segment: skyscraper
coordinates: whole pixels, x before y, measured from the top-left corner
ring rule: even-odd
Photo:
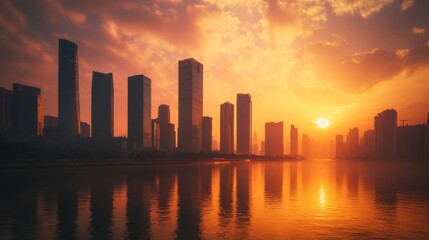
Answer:
[[[201,147],[202,131],[203,101],[203,65],[194,59],[190,58],[179,61],[179,69],[178,73],[179,83],[179,111],[178,142],[178,147],[181,152],[200,152]]]
[[[234,106],[232,103],[226,102],[222,104],[221,103],[220,110],[220,144],[220,152],[226,154],[230,154],[234,153]]]
[[[252,148],[252,154],[257,155],[261,154],[259,152],[259,146],[258,144],[259,140],[258,142],[257,132],[255,131],[253,135],[252,144],[253,145]]]
[[[251,155],[252,151],[252,103],[250,94],[237,94],[237,154],[244,155]]]
[[[91,137],[90,132],[91,134],[91,126],[86,122],[80,122],[80,127],[81,131],[80,138],[84,139],[89,138]]]
[[[168,105],[162,104],[158,107],[158,117],[156,121],[159,123],[159,130],[160,128],[159,137],[160,142],[159,146],[159,150],[163,151],[164,152],[173,152],[175,149],[175,128],[174,124],[170,123],[170,109]]]
[[[202,152],[207,153],[213,152],[212,151],[212,118],[207,116],[204,116],[202,119]]]
[[[265,155],[268,156],[272,157],[283,156],[284,152],[283,135],[283,122],[267,122],[269,123],[265,123]]]
[[[397,111],[393,109],[389,109],[377,114],[374,118],[375,143],[375,153],[376,157],[381,158],[385,157],[386,158],[390,158],[396,156],[397,132]]]
[[[302,137],[302,154],[303,156],[308,158],[312,156],[312,152],[311,145],[312,145],[311,140],[308,134],[303,134]]]
[[[114,98],[113,81],[113,77],[112,73],[102,73],[93,71],[92,86],[91,104],[92,138],[99,140],[106,140],[114,137]]]
[[[291,157],[296,158],[298,157],[298,129],[293,125],[291,125],[290,138],[290,153]]]
[[[338,159],[344,158],[344,140],[343,135],[337,134],[336,137],[336,148],[335,146],[336,152],[335,157]]]
[[[368,130],[364,132],[363,140],[363,144],[362,149],[363,147],[363,153],[364,157],[369,158],[375,157],[374,156],[375,150],[374,139],[375,141],[374,130]]]
[[[152,146],[151,137],[151,79],[143,75],[136,75],[128,78],[128,145],[131,151],[140,151],[145,148],[149,148]]]
[[[0,87],[0,139],[7,138],[12,132],[12,98],[13,92],[4,88]]]
[[[43,99],[42,101],[41,91],[39,88],[28,86],[16,83],[13,83],[13,96],[12,107],[14,130],[17,136],[22,137],[37,136],[41,136],[43,132],[44,116]]]
[[[426,151],[428,155],[429,153],[429,112],[428,115],[427,119],[426,132]]]
[[[80,116],[79,93],[78,59],[78,46],[73,42],[63,39],[59,39],[58,72],[58,113],[60,134],[62,138],[67,139],[78,137],[80,133]]]
[[[350,129],[347,135],[347,140],[348,152],[347,157],[354,158],[360,157],[359,156],[359,131],[357,127]]]

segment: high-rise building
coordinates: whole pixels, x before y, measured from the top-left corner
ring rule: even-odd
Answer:
[[[234,152],[234,106],[232,103],[226,102],[220,105],[220,152],[224,154],[233,154]]]
[[[237,154],[244,155],[251,155],[252,151],[252,103],[250,94],[237,94]]]
[[[80,131],[80,116],[79,93],[78,59],[78,46],[73,42],[63,39],[59,39],[58,71],[58,121],[61,137],[64,139],[69,139],[79,137]]]
[[[302,149],[301,151],[303,156],[308,158],[312,156],[312,149],[311,144],[312,146],[311,140],[308,134],[303,134],[302,139]]]
[[[102,73],[94,71],[92,77],[92,84],[91,107],[92,135],[92,138],[99,140],[107,140],[113,138],[114,134],[114,98],[113,81],[113,77],[112,73]]]
[[[212,118],[207,116],[204,116],[202,119],[202,152],[207,153],[213,152],[212,151]]]
[[[260,154],[261,156],[265,156],[265,141],[261,141],[261,147]]]
[[[161,124],[156,120],[158,119],[152,119],[151,122],[151,135],[152,149],[160,151],[160,143],[161,135],[160,126]]]
[[[179,111],[178,142],[178,147],[180,152],[193,152],[195,153],[200,152],[201,148],[202,131],[203,103],[203,65],[194,59],[190,58],[179,61],[178,65],[179,69]]]
[[[391,158],[396,156],[397,144],[397,111],[393,109],[389,109],[377,114],[374,118],[375,143],[375,156],[379,158]]]
[[[291,125],[290,138],[290,153],[291,157],[296,158],[298,157],[298,129],[293,125]]]
[[[344,149],[344,140],[343,135],[338,134],[337,136],[336,134],[336,148],[335,146],[336,152],[335,156],[338,160],[339,159],[346,157],[344,155],[345,150]]]
[[[413,159],[417,159],[421,158],[425,156],[426,140],[426,124],[420,124],[416,125],[397,126],[397,156],[403,159],[411,160]]]
[[[268,156],[272,157],[283,156],[284,152],[283,135],[283,122],[267,122],[269,123],[265,123],[265,155]]]
[[[80,138],[84,139],[89,138],[91,137],[90,132],[91,134],[91,129],[90,125],[86,122],[80,122],[80,129],[81,131]]]
[[[362,149],[363,155],[366,158],[370,158],[374,157],[375,149],[375,141],[374,143],[375,138],[374,134],[374,130],[368,130],[364,132],[364,134],[362,144],[363,145],[361,149]]]
[[[136,75],[128,78],[128,146],[131,151],[137,152],[142,150],[146,148],[152,148],[151,135],[151,87],[151,79],[143,75]]]
[[[359,132],[358,128],[353,128],[351,129],[350,129],[347,135],[347,140],[348,152],[347,157],[354,158],[360,157],[359,156]]]
[[[37,136],[41,136],[43,132],[44,116],[43,100],[41,94],[41,90],[38,88],[24,85],[16,83],[13,84],[12,110],[13,116],[14,132],[17,136],[22,137]]]
[[[0,87],[0,140],[8,138],[12,133],[12,122],[13,124],[12,115],[12,98],[13,92],[4,88]]]
[[[163,151],[164,152],[173,152],[175,149],[175,125],[170,123],[170,110],[168,105],[162,104],[158,107],[158,117],[156,120],[159,124],[160,133],[159,139],[160,143],[159,144],[159,150]]]
[[[428,155],[429,153],[429,112],[428,114],[426,128],[426,151]]]
[[[260,154],[259,149],[258,143],[258,139],[256,131],[255,131],[253,135],[252,144],[253,142],[252,150],[252,154],[256,155]]]
[[[53,116],[44,116],[44,123],[43,136],[47,139],[54,140],[58,140],[59,135],[58,130],[58,118]]]

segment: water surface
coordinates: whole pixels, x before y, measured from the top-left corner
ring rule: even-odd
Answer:
[[[150,239],[332,239],[429,239],[429,165],[424,163],[407,163],[330,160],[309,160],[305,161],[243,161],[231,163],[155,166],[58,168],[9,170],[0,170],[0,239]]]

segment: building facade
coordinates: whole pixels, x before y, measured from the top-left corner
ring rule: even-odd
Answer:
[[[212,152],[212,118],[207,116],[204,116],[202,119],[202,152],[204,153],[208,153]]]
[[[352,158],[358,158],[360,154],[359,145],[359,132],[358,128],[351,128],[353,129],[349,129],[349,131],[347,135],[347,146],[348,148],[347,157]]]
[[[265,123],[265,156],[276,157],[283,156],[284,152],[283,133],[283,122],[267,122],[269,123]]]
[[[92,76],[91,107],[91,115],[92,137],[96,140],[108,140],[114,137],[114,100],[113,77],[113,73],[102,73],[94,71]]]
[[[290,136],[290,154],[292,158],[297,158],[298,156],[298,129],[293,125],[291,125]]]
[[[138,152],[144,149],[152,147],[151,110],[151,79],[143,75],[136,75],[128,78],[128,146],[131,151]]]
[[[0,140],[4,139],[5,140],[11,136],[12,132],[13,123],[12,114],[12,100],[13,92],[4,88],[0,87]]]
[[[237,94],[237,124],[236,122],[237,128],[237,154],[244,155],[252,155],[252,103],[250,94]]]
[[[179,93],[178,140],[178,147],[180,152],[191,152],[195,153],[200,152],[201,148],[203,107],[203,65],[194,59],[190,58],[179,61],[178,65],[179,69],[178,73],[179,83]]]
[[[375,156],[378,158],[391,158],[396,156],[397,144],[397,111],[393,109],[389,109],[377,114],[374,118],[375,143]]]
[[[226,102],[220,105],[220,152],[224,154],[233,154],[234,152],[234,106],[232,103]]]
[[[80,133],[80,116],[79,93],[78,49],[78,45],[73,42],[63,39],[59,39],[58,71],[58,121],[60,134],[63,139],[69,139],[79,137]]]

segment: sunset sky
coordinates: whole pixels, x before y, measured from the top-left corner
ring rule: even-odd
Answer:
[[[346,133],[349,128],[358,127],[361,132],[372,127],[374,115],[388,108],[398,109],[398,119],[407,119],[411,125],[426,121],[429,108],[429,0],[294,0],[288,1],[266,0],[163,0],[131,1],[43,0],[39,1],[17,0],[0,0],[0,86],[11,89],[14,82],[40,87],[44,98],[45,114],[57,116],[57,98],[58,38],[66,38],[79,44],[80,102],[81,120],[90,123],[90,99],[92,71],[112,72],[114,77],[115,99],[115,136],[127,135],[127,76],[144,74],[152,79],[152,118],[157,118],[157,109],[160,104],[170,104],[172,121],[177,125],[178,89],[178,60],[192,57],[204,64],[204,115],[213,116],[213,136],[219,142],[219,126],[220,104],[226,101],[236,104],[236,93],[251,93],[253,103],[253,128],[262,140],[264,135],[264,122],[285,121],[285,138],[289,138],[290,124],[296,124],[300,137],[304,133],[321,140],[333,139],[336,133]],[[315,122],[318,117],[327,117],[332,125],[325,129],[317,128]]]

